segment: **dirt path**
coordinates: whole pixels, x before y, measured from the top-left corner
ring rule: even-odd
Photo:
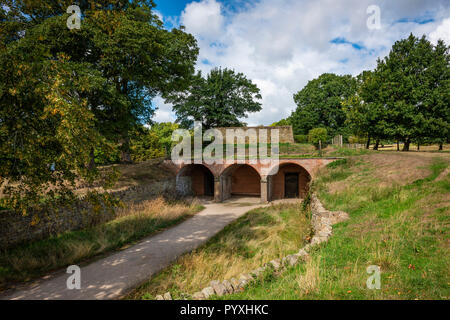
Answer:
[[[66,282],[70,274],[62,272],[44,278],[1,295],[0,299],[112,299],[120,297],[168,265],[179,256],[200,246],[230,223],[250,210],[262,206],[258,202],[260,198],[241,198],[222,203],[205,203],[205,209],[189,219],[176,226],[158,234],[147,238],[131,247],[89,264],[81,267],[81,289],[68,290]]]

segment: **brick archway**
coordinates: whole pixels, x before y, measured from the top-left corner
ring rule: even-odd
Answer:
[[[248,168],[252,168],[258,175],[260,179],[260,198],[263,203],[285,196],[284,191],[279,191],[279,188],[283,188],[280,183],[285,184],[284,177],[282,181],[277,178],[278,171],[286,166],[293,166],[290,173],[294,173],[298,172],[298,179],[299,183],[298,190],[298,196],[302,197],[306,195],[308,184],[317,174],[318,169],[340,158],[280,158],[276,164],[267,163],[266,161],[246,161],[242,163],[229,162],[209,164],[205,162],[201,164],[195,164],[180,162],[173,162],[169,160],[165,162],[167,166],[173,170],[177,177],[176,183],[178,192],[186,189],[186,183],[189,184],[189,178],[184,178],[189,167],[194,166],[202,166],[212,174],[214,178],[214,199],[218,202],[225,200],[231,197],[232,179],[227,177],[234,169],[244,166]],[[254,187],[256,184],[256,177],[251,180]],[[245,170],[242,169],[241,175],[245,175]],[[254,192],[248,192],[258,194],[255,186]],[[209,179],[211,183],[211,175]],[[239,180],[235,184],[239,184]]]
[[[206,166],[202,164],[189,164],[180,169],[176,177],[176,186],[177,192],[183,195],[206,196],[214,196],[214,176],[210,169]]]
[[[299,164],[291,162],[285,162],[272,169],[268,178],[268,199],[269,201],[291,197],[304,198],[307,194],[309,190],[309,185],[312,178],[307,170]],[[292,188],[293,186],[296,190],[287,190],[287,188]],[[291,185],[293,181],[295,185]]]
[[[221,201],[228,199],[233,195],[248,196],[261,196],[261,178],[260,174],[257,169],[252,166],[248,164],[234,164],[225,168],[220,175],[219,179],[219,183],[221,192]]]

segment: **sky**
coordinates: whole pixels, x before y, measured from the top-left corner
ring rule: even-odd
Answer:
[[[385,57],[395,41],[405,38],[411,33],[417,36],[425,35],[435,44],[439,38],[450,44],[450,1],[446,0],[262,0],[255,1],[248,0],[155,0],[157,13],[168,29],[182,25],[196,37],[200,50],[196,68],[205,74],[215,67],[230,68],[243,73],[260,88],[262,97],[262,110],[257,113],[251,113],[243,121],[251,125],[267,125],[289,116],[296,107],[292,95],[304,87],[308,81],[316,78],[323,73],[350,74],[355,76],[364,70],[374,69],[377,59]],[[158,109],[153,120],[160,122],[175,121],[176,117],[172,111],[172,106],[158,97],[153,102]],[[374,25],[377,15],[372,6],[379,8],[379,25]]]

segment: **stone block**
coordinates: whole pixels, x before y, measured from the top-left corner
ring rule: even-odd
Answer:
[[[193,294],[192,297],[193,300],[201,300],[205,299],[205,297],[203,293],[201,292],[197,292]]]
[[[237,278],[232,278],[231,277],[230,282],[232,285],[235,292],[239,291],[241,289],[239,280],[235,279]]]
[[[230,281],[226,280],[222,281],[222,283],[226,289],[228,294],[232,294],[234,291],[234,289]]]
[[[173,300],[171,295],[170,292],[166,292],[168,293],[165,293],[163,297],[164,297],[164,300]]]
[[[205,298],[206,299],[207,299],[211,296],[215,294],[215,292],[213,288],[211,287],[207,287],[205,288],[201,291],[203,294]]]
[[[222,283],[217,280],[215,280],[210,282],[210,286],[214,289],[215,294],[219,296],[222,296],[227,293],[227,291],[225,287]]]
[[[281,263],[280,259],[275,259],[269,262],[273,267],[275,271],[279,270],[281,267]]]

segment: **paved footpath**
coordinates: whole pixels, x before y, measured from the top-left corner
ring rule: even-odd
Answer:
[[[66,281],[70,275],[63,271],[17,288],[13,290],[0,295],[0,299],[112,299],[121,297],[132,289],[145,281],[175,260],[179,256],[200,246],[230,223],[250,210],[262,206],[253,198],[242,198],[224,203],[213,203],[205,204],[205,209],[183,222],[167,230],[153,236],[146,238],[137,244],[106,257],[81,267],[81,289],[67,290]]]

